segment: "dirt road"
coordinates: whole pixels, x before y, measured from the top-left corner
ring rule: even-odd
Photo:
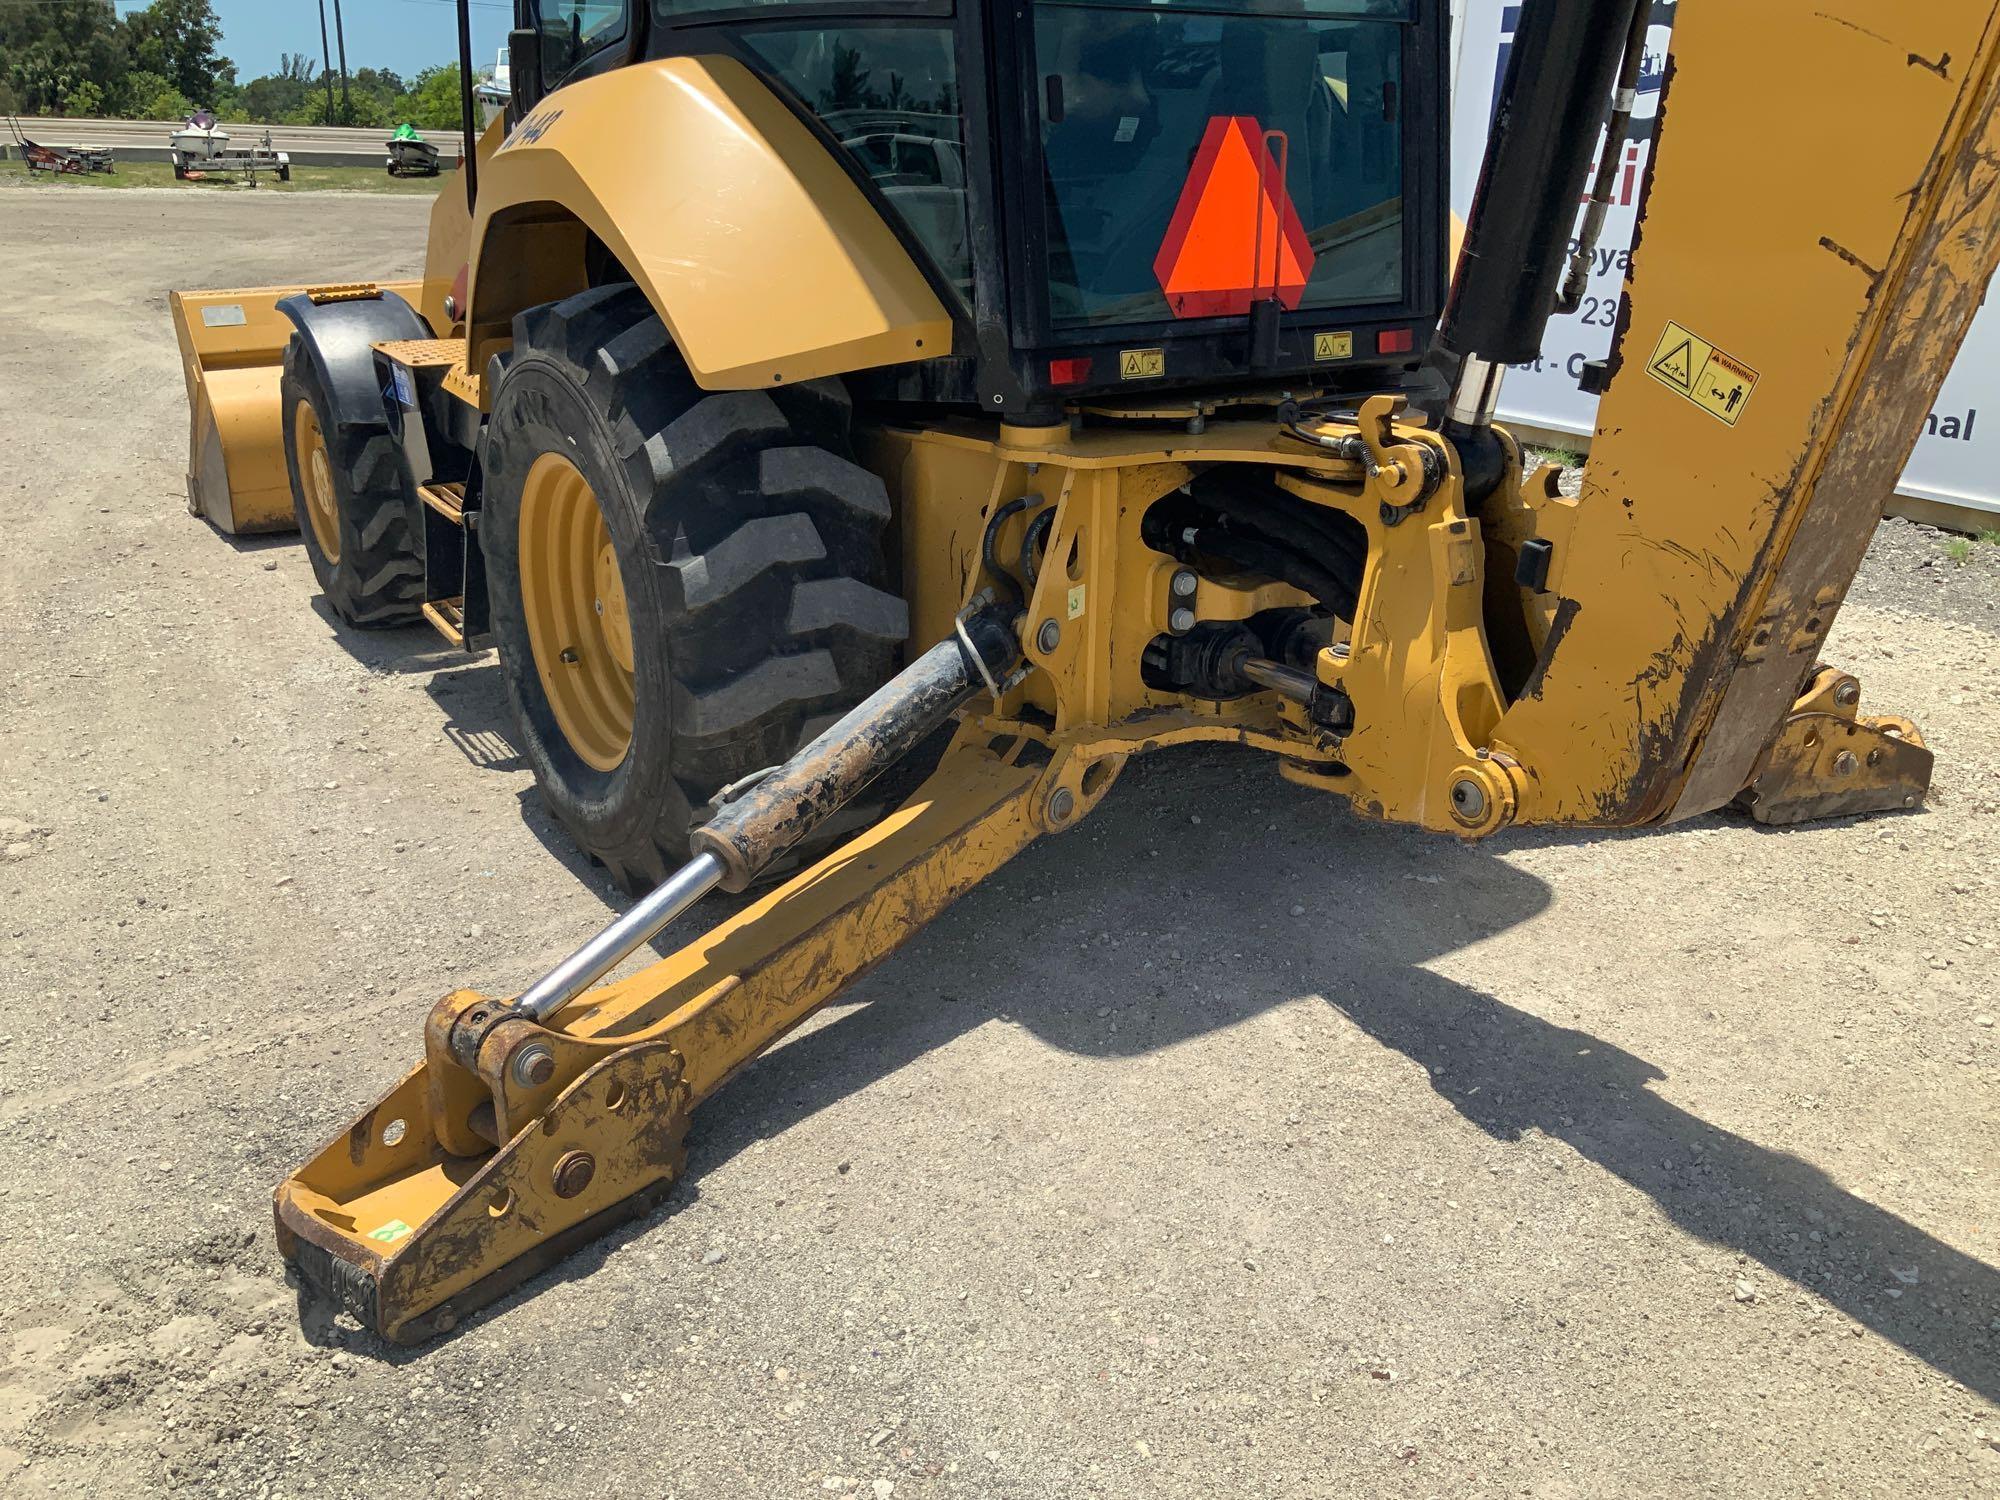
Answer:
[[[1941,755],[1937,791],[1923,813],[1776,833],[1720,816],[1639,837],[1513,835],[1478,849],[1360,823],[1249,759],[1185,754],[1135,768],[1084,830],[1036,847],[701,1112],[686,1185],[667,1204],[426,1350],[396,1351],[299,1313],[272,1243],[272,1185],[417,1056],[424,1008],[453,985],[517,986],[603,919],[613,897],[552,830],[510,745],[493,670],[443,654],[419,631],[361,636],[332,626],[295,544],[232,545],[183,511],[184,404],[164,295],[169,287],[415,272],[423,206],[343,197],[0,196],[0,501],[0,1308],[0,1489],[9,1495],[875,1497],[1966,1496],[2000,1494],[2000,547],[1959,568],[1914,527],[1886,526],[1834,644],[1876,705],[1918,717]]]

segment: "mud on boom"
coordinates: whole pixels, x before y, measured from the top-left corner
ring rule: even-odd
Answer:
[[[358,627],[427,618],[468,650],[495,645],[523,748],[556,815],[640,896],[628,913],[520,996],[454,992],[429,1013],[417,1066],[277,1190],[280,1247],[307,1279],[390,1339],[421,1340],[669,1188],[691,1112],[732,1074],[1026,845],[1083,821],[1136,753],[1202,739],[1377,817],[1473,840],[1517,824],[1648,825],[1740,802],[1768,822],[1917,805],[1931,764],[1913,725],[1858,715],[1859,688],[1821,649],[1878,516],[2000,254],[1997,0],[1946,0],[1889,11],[1854,0],[1683,0],[1637,247],[1582,496],[1569,500],[1492,419],[1503,369],[1537,356],[1585,196],[1609,180],[1651,12],[1629,0],[1527,0],[1456,275],[1448,264],[1445,0],[1177,0],[883,8],[524,2],[516,6],[512,103],[477,140],[439,202],[419,283],[182,293],[174,299],[194,408],[192,506],[227,532],[297,525],[329,601]],[[668,958],[607,983],[618,963],[713,888],[761,894]]]

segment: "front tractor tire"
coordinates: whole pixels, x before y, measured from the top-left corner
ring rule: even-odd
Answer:
[[[342,426],[303,340],[295,334],[287,349],[281,381],[285,449],[296,518],[313,572],[329,603],[341,618],[363,628],[411,624],[421,618],[424,578],[420,525],[404,490],[401,454],[386,427]]]
[[[482,535],[488,564],[492,626],[520,742],[548,804],[579,845],[632,891],[650,888],[688,857],[688,837],[724,789],[778,763],[894,674],[907,632],[907,609],[892,589],[883,545],[891,510],[882,481],[852,461],[848,400],[835,382],[820,382],[769,392],[702,392],[641,291],[619,283],[528,311],[515,320],[513,356],[496,391],[485,442]]]

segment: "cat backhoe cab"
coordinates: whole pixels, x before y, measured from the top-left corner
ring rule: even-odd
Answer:
[[[468,8],[459,6],[467,150],[435,213],[421,282],[176,294],[194,416],[191,506],[228,532],[297,525],[327,599],[357,627],[427,619],[468,651],[496,647],[521,746],[554,813],[638,900],[519,996],[453,992],[424,1021],[421,1062],[277,1190],[279,1244],[309,1287],[393,1340],[424,1339],[672,1186],[695,1105],[1023,846],[1077,826],[1138,752],[1210,740],[1375,818],[1475,840],[1515,825],[1634,826],[1740,805],[1765,822],[1917,806],[1932,763],[1913,724],[1859,715],[1857,680],[1822,661],[1823,640],[2000,252],[1996,0],[1942,0],[1889,18],[1858,0],[1682,3],[1633,257],[1582,495],[1571,499],[1493,418],[1505,367],[1529,359],[1604,217],[1656,6],[1636,0],[1528,0],[1519,21],[1461,253],[1449,253],[1446,0],[899,0],[877,6],[520,0],[504,118],[476,133]],[[716,887],[755,895],[650,968],[606,976]]]

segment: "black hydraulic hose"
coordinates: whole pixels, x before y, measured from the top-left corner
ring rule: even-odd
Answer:
[[[1022,496],[1006,502],[997,508],[987,524],[981,541],[981,555],[986,573],[1010,595],[1014,612],[1018,614],[1026,608],[1026,595],[1020,582],[1002,566],[998,554],[998,540],[1000,531],[1006,521],[1032,504],[1036,496]]]
[[[1458,268],[1433,345],[1456,368],[1473,355],[1495,367],[1523,363],[1537,357],[1557,295],[1593,154],[1637,5],[1651,0],[1524,0],[1468,221]]]
[[[1198,481],[1191,492],[1199,503],[1239,519],[1265,534],[1275,545],[1297,548],[1301,532],[1336,552],[1357,576],[1366,564],[1366,534],[1354,523],[1343,524],[1344,519],[1301,501],[1284,502],[1272,494],[1221,484],[1203,486]],[[1307,548],[1309,557],[1317,549]]]
[[[1646,40],[1650,33],[1652,10],[1651,0],[1643,0],[1635,9],[1585,219],[1557,301],[1557,314],[1571,316],[1581,308],[1588,285],[1590,269],[1615,192],[1617,176],[1637,98],[1637,90],[1643,71]]]
[[[1041,552],[1045,549],[1047,538],[1055,520],[1056,508],[1051,506],[1031,519],[1025,531],[1020,556],[1020,569],[1028,587],[1031,591],[1038,582]]]
[[[1191,542],[1194,550],[1301,589],[1342,619],[1351,620],[1358,600],[1358,583],[1352,584],[1328,568],[1289,549],[1254,535],[1208,526],[1197,528]]]

